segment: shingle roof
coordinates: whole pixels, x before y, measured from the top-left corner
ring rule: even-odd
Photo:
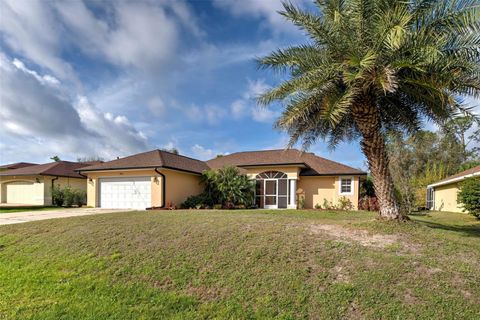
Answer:
[[[295,149],[275,150],[254,151],[240,152],[211,159],[207,163],[211,168],[216,169],[229,165],[240,167],[271,165],[280,165],[303,164],[307,167],[301,170],[300,175],[304,176],[325,175],[338,175],[357,174],[361,175],[366,173],[354,168],[317,156],[312,153],[303,152]]]
[[[430,185],[432,186],[445,184],[445,183],[450,181],[453,180],[455,180],[451,182],[454,182],[463,177],[473,175],[480,175],[480,166],[477,166],[472,168],[461,172],[454,175],[452,175]]]
[[[86,178],[74,170],[83,167],[90,163],[80,162],[58,161],[44,164],[34,165],[21,168],[8,170],[0,172],[0,176],[9,176],[32,175],[40,175],[57,176],[77,178]]]
[[[209,169],[205,162],[180,155],[161,150],[154,150],[137,154],[114,160],[91,166],[80,168],[80,171],[94,171],[105,170],[126,169],[149,168],[160,167],[196,173],[201,173],[205,170]]]
[[[34,165],[38,165],[34,163],[22,162],[17,162],[19,163],[14,163],[3,165],[0,166],[0,170],[5,169],[14,169],[26,167]]]

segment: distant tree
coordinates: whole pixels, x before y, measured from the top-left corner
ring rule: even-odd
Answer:
[[[480,165],[480,160],[471,160],[473,161],[468,161],[464,163],[459,167],[458,172],[462,172]]]
[[[280,84],[261,95],[258,100],[263,106],[280,101],[285,108],[275,125],[290,135],[289,147],[301,141],[305,150],[320,138],[327,140],[332,147],[344,140],[360,139],[361,148],[367,159],[380,207],[380,216],[387,219],[404,219],[395,197],[392,173],[389,167],[389,159],[385,145],[385,130],[394,129],[416,132],[422,127],[423,120],[427,119],[441,125],[459,113],[469,114],[468,109],[462,106],[462,96],[480,96],[480,77],[478,25],[480,21],[477,0],[439,0],[411,1],[377,0],[362,1],[354,0],[319,0],[314,2],[318,11],[303,11],[288,2],[283,3],[284,9],[280,14],[304,31],[308,38],[307,43],[279,50],[259,59],[259,66],[288,74]]]
[[[390,160],[389,166],[392,173],[392,177],[395,185],[396,195],[403,210],[408,213],[416,209],[425,205],[426,193],[426,186],[432,183],[442,179],[449,175],[456,173],[462,162],[459,151],[461,148],[460,143],[450,135],[446,135],[437,132],[421,131],[413,136],[407,136],[401,133],[395,132],[390,133],[386,139],[388,152]]]
[[[50,157],[50,159],[56,162],[57,162],[61,161],[60,157],[57,155],[53,155],[55,156]]]
[[[179,155],[179,152],[177,148],[173,147],[171,148],[162,148],[161,150],[169,152],[174,154]]]
[[[475,158],[476,154],[476,149],[469,150],[468,147],[470,143],[478,139],[478,131],[472,135],[467,135],[467,132],[474,126],[476,122],[474,117],[470,116],[466,116],[462,117],[457,117],[447,122],[444,128],[445,135],[451,135],[453,139],[457,139],[461,147],[461,152],[462,162],[467,162],[471,157]]]

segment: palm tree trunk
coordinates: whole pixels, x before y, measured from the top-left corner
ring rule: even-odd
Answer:
[[[356,125],[362,136],[361,145],[362,150],[366,157],[373,179],[376,196],[379,202],[380,212],[380,217],[389,220],[403,220],[407,219],[400,212],[394,192],[394,186],[392,177],[389,168],[389,161],[386,149],[384,137],[381,131],[381,124],[377,108],[373,105],[368,103],[354,106],[353,114]]]

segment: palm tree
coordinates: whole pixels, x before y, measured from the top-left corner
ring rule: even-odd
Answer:
[[[283,3],[284,11],[279,12],[307,34],[309,43],[278,50],[258,60],[260,67],[287,73],[289,78],[257,98],[263,106],[279,100],[284,106],[283,113],[276,122],[276,127],[285,130],[290,136],[289,148],[301,140],[304,150],[320,138],[325,139],[332,148],[343,140],[351,141],[360,138],[362,151],[366,156],[380,206],[380,216],[387,219],[405,219],[397,204],[385,146],[384,135],[387,130],[399,130],[413,133],[420,129],[424,121],[431,121],[440,125],[460,114],[469,115],[472,111],[462,104],[462,96],[480,97],[480,25],[478,0],[317,0],[315,4],[319,12],[315,13],[301,10],[289,3]]]

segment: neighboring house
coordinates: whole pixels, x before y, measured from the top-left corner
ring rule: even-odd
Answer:
[[[0,202],[10,204],[41,205],[52,205],[52,197],[51,190],[53,185],[64,187],[69,186],[76,189],[86,190],[86,177],[81,175],[75,170],[91,163],[83,163],[63,161],[33,165],[2,171],[0,173]]]
[[[78,171],[88,176],[87,191],[88,205],[94,207],[144,209],[150,207],[164,207],[170,205],[178,206],[189,196],[202,193],[201,172],[210,169],[218,169],[228,165],[235,166],[256,181],[256,201],[260,208],[297,208],[300,201],[304,202],[306,208],[312,208],[317,204],[322,205],[325,199],[335,205],[342,196],[349,198],[356,209],[358,204],[359,178],[367,174],[359,170],[317,156],[313,154],[290,149],[247,152],[241,152],[219,157],[205,162],[160,150],[155,150],[83,168]]]
[[[457,202],[457,195],[460,183],[466,178],[476,176],[480,176],[480,166],[478,166],[448,177],[442,180],[427,186],[427,208],[431,210],[458,212],[462,212],[461,204]]]
[[[3,165],[0,166],[0,171],[3,171],[12,169],[16,169],[31,166],[36,165],[38,164],[33,163],[21,162],[17,162],[19,163],[15,163]]]

